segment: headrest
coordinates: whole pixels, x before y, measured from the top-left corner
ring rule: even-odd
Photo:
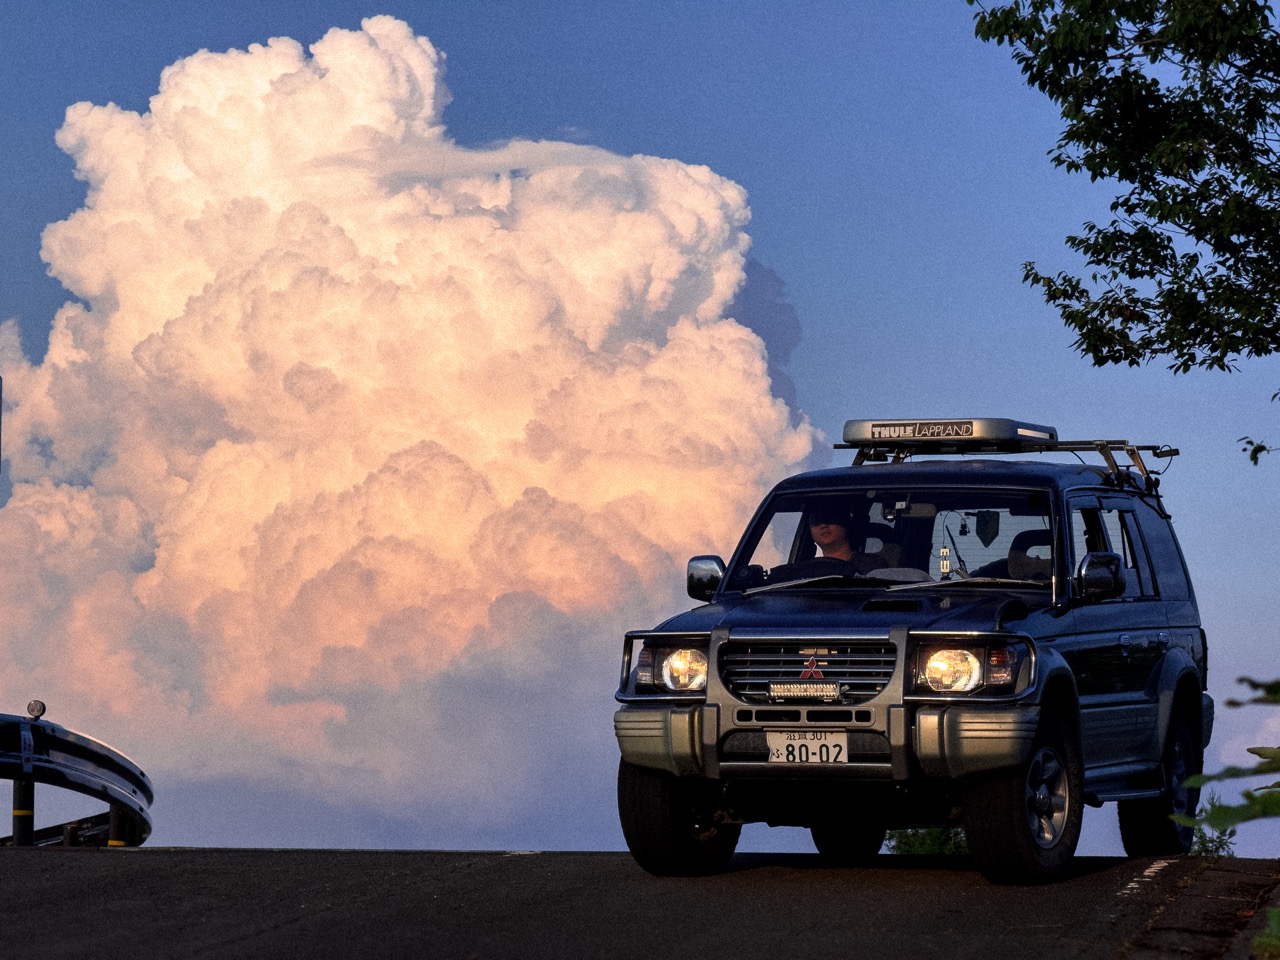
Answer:
[[[1052,546],[1052,531],[1048,529],[1040,529],[1038,530],[1027,530],[1019,532],[1013,539],[1009,550],[1010,554],[1017,553],[1029,553],[1033,548],[1043,546]]]

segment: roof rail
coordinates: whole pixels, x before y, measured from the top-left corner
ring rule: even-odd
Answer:
[[[1142,478],[1141,486],[1151,491],[1159,482],[1147,468],[1141,453],[1148,452],[1157,460],[1177,456],[1180,451],[1167,445],[1142,445],[1123,440],[1060,440],[1054,427],[1000,418],[933,420],[850,420],[845,423],[843,443],[835,444],[835,449],[857,450],[854,466],[866,462],[903,461],[916,454],[1003,454],[1065,452],[1076,453],[1092,452],[1101,455],[1111,479],[1119,485],[1125,482],[1130,464]],[[1122,467],[1115,457],[1120,452],[1128,457],[1129,465]]]

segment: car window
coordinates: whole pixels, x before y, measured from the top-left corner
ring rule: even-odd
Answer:
[[[1048,494],[1036,491],[890,488],[789,495],[777,498],[748,535],[729,584],[745,588],[844,573],[904,583],[993,577],[1052,584],[1054,565]],[[845,557],[849,569],[821,562],[830,557]]]
[[[1150,557],[1155,576],[1157,591],[1164,600],[1183,600],[1191,598],[1191,588],[1184,561],[1168,519],[1160,515],[1151,505],[1144,501],[1136,501],[1135,506],[1135,516],[1149,549]]]
[[[1072,549],[1071,568],[1074,573],[1087,553],[1106,552],[1110,549],[1096,499],[1086,501],[1076,501],[1072,503],[1070,524],[1072,537]]]
[[[1088,552],[1110,552],[1121,556],[1125,582],[1124,598],[1155,597],[1155,586],[1147,553],[1138,529],[1136,518],[1130,509],[1117,509],[1112,505],[1101,505],[1092,499],[1072,502],[1071,523],[1073,549],[1072,570],[1076,569]]]
[[[1125,567],[1129,577],[1126,596],[1155,597],[1156,591],[1148,555],[1138,527],[1136,518],[1132,510],[1104,511],[1115,514],[1120,518],[1124,548]]]
[[[1135,536],[1136,524],[1132,511],[1112,508],[1104,506],[1101,512],[1112,551],[1122,557],[1126,581],[1125,598],[1137,598],[1154,596],[1153,582],[1147,557],[1140,538]]]

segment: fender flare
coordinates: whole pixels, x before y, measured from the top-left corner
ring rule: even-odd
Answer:
[[[1159,755],[1163,756],[1170,724],[1176,711],[1189,712],[1188,723],[1201,751],[1207,746],[1211,735],[1214,715],[1212,698],[1202,690],[1199,672],[1194,661],[1187,651],[1176,647],[1165,657],[1159,672],[1153,679],[1156,689],[1157,711],[1157,741]]]
[[[1056,709],[1063,712],[1065,718],[1078,736],[1080,735],[1080,715],[1079,696],[1074,674],[1061,654],[1051,647],[1037,646],[1037,678],[1034,699],[1043,708]]]

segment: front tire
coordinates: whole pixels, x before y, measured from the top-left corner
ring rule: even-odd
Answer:
[[[1201,771],[1202,761],[1201,752],[1183,713],[1173,715],[1167,735],[1163,762],[1166,791],[1164,796],[1154,799],[1119,801],[1117,805],[1122,843],[1129,857],[1183,855],[1190,851],[1194,838],[1194,827],[1177,823],[1170,818],[1174,815],[1194,817],[1198,806],[1200,789],[1186,786],[1187,778]]]
[[[722,870],[733,856],[742,826],[718,819],[720,791],[716,784],[700,778],[681,778],[624,761],[620,762],[618,777],[618,810],[624,838],[636,862],[646,871],[659,876],[684,876],[709,874]]]
[[[1038,883],[1056,879],[1067,869],[1078,843],[1083,815],[1082,764],[1078,740],[1070,726],[1059,717],[1044,716],[1028,757],[1019,767],[984,777],[971,785],[965,797],[963,821],[969,849],[979,870],[989,880],[1000,883]]]

